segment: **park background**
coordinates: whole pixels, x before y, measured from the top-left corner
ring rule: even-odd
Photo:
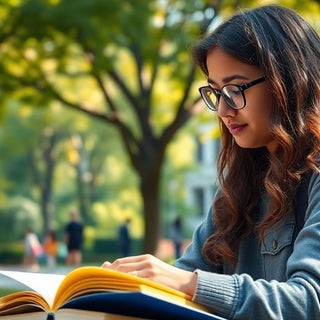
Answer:
[[[204,77],[194,66],[190,53],[191,45],[239,8],[253,7],[269,3],[278,3],[295,9],[311,22],[316,29],[320,29],[320,1],[304,0],[268,1],[186,0],[1,0],[0,8],[0,264],[20,264],[23,256],[23,229],[30,225],[42,241],[48,229],[56,229],[61,242],[71,209],[78,211],[85,226],[84,263],[89,264],[115,258],[119,254],[116,237],[119,224],[126,218],[131,218],[130,232],[134,239],[133,254],[148,253],[159,254],[159,240],[169,238],[170,223],[178,216],[182,217],[186,240],[191,237],[193,229],[209,209],[208,198],[212,199],[216,185],[215,166],[216,152],[219,145],[219,132],[215,114],[208,111],[200,100],[197,88],[205,83]],[[201,149],[209,144],[212,155],[206,163]],[[192,195],[192,183],[198,179],[201,185],[195,185]]]

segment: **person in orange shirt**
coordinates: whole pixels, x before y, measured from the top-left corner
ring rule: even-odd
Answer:
[[[55,231],[51,230],[50,230],[45,240],[43,247],[43,249],[47,257],[47,265],[49,269],[53,269],[55,267],[58,253],[58,241],[57,236]]]

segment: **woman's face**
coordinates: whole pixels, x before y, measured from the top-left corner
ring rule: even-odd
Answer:
[[[243,109],[235,110],[228,106],[223,97],[220,98],[217,114],[234,138],[237,144],[243,148],[256,148],[266,146],[270,152],[274,152],[277,145],[276,141],[272,138],[269,126],[269,120],[271,111],[275,104],[273,97],[268,87],[268,81],[264,81],[245,90],[246,105]],[[235,58],[219,47],[216,47],[207,54],[208,82],[212,88],[219,90],[226,84],[236,84],[241,85],[252,81],[264,76],[263,72],[259,67],[247,64]]]

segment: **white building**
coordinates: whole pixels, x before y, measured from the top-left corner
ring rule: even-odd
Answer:
[[[194,209],[194,221],[189,221],[194,226],[199,223],[208,212],[212,204],[214,195],[217,188],[217,159],[220,146],[220,138],[211,138],[209,137],[204,139],[195,138],[197,146],[196,159],[199,168],[196,171],[187,173],[185,178],[186,180],[187,197],[186,201],[189,206]],[[206,127],[204,132],[210,130],[210,128]]]

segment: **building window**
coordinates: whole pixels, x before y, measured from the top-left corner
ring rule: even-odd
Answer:
[[[195,203],[197,210],[197,215],[202,216],[204,215],[204,189],[202,188],[195,188],[194,191],[194,195]]]
[[[196,160],[198,163],[202,163],[203,161],[203,145],[200,141],[198,137],[195,139],[196,143]]]

